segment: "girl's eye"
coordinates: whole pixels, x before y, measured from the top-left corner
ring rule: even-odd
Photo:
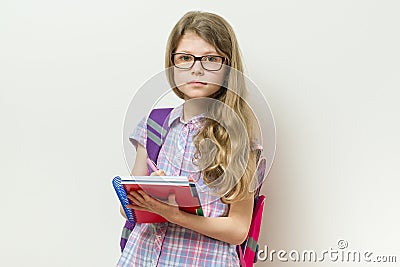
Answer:
[[[187,55],[183,55],[178,59],[181,61],[190,61],[191,59],[191,57]]]
[[[207,56],[205,60],[209,62],[218,62],[219,58],[215,56]]]

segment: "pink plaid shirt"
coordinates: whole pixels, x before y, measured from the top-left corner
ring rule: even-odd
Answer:
[[[172,223],[140,224],[136,224],[128,240],[125,248],[116,266],[122,267],[133,266],[194,266],[198,267],[225,266],[239,266],[239,261],[236,250],[236,246],[228,243],[211,238],[197,232]],[[169,122],[170,129],[158,156],[157,165],[168,175],[192,176],[197,182],[204,215],[208,217],[217,217],[228,216],[229,205],[223,203],[218,199],[210,202],[210,195],[201,191],[204,186],[201,172],[195,170],[199,169],[191,162],[196,149],[193,142],[193,137],[203,125],[204,118],[201,114],[194,117],[188,122],[183,122],[183,103],[171,111]],[[147,136],[146,118],[142,118],[130,138],[131,143],[137,148],[138,143],[145,147]],[[262,149],[261,145],[252,143],[252,149]]]

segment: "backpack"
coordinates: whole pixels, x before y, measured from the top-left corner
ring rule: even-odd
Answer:
[[[237,246],[237,252],[239,257],[240,263],[242,267],[251,267],[257,261],[258,241],[265,200],[265,196],[259,195],[265,172],[266,166],[266,160],[258,152],[257,159],[258,162],[257,167],[257,173],[256,173],[260,186],[256,189],[255,194],[253,213],[250,227],[247,238],[242,244]],[[152,110],[147,120],[147,133],[146,150],[150,159],[157,163],[158,155],[169,129],[168,124],[169,115],[173,108],[159,108]],[[135,225],[127,221],[126,221],[122,231],[120,243],[121,250],[122,252],[130,235]],[[149,168],[148,175],[151,171]]]

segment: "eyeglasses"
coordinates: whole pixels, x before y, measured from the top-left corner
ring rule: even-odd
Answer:
[[[194,65],[197,60],[199,60],[203,69],[210,71],[217,71],[221,69],[222,68],[222,64],[225,62],[225,58],[221,56],[213,55],[206,55],[197,57],[193,55],[185,53],[172,53],[171,56],[172,61],[175,67],[179,68],[180,69],[191,69]]]

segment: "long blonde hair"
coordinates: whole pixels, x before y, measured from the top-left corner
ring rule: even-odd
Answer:
[[[184,95],[176,86],[173,76],[173,63],[171,57],[183,35],[188,32],[193,32],[210,44],[214,46],[217,51],[227,59],[226,64],[230,69],[219,91],[210,97],[222,102],[228,108],[221,110],[219,105],[210,105],[209,110],[213,119],[207,118],[203,127],[193,139],[196,149],[194,159],[203,169],[204,182],[215,190],[221,196],[221,200],[225,203],[230,203],[241,200],[249,196],[250,188],[254,187],[254,175],[256,167],[256,151],[251,151],[250,146],[253,139],[255,116],[243,98],[247,92],[246,88],[240,51],[236,37],[232,28],[226,20],[213,13],[197,11],[190,11],[180,19],[171,31],[167,44],[165,58],[165,65],[169,81],[175,94],[184,100]],[[209,138],[217,149],[212,154],[210,142],[202,142]],[[218,122],[223,122],[225,128],[221,126]],[[234,138],[230,137],[233,131]],[[230,129],[229,135],[226,129]]]

